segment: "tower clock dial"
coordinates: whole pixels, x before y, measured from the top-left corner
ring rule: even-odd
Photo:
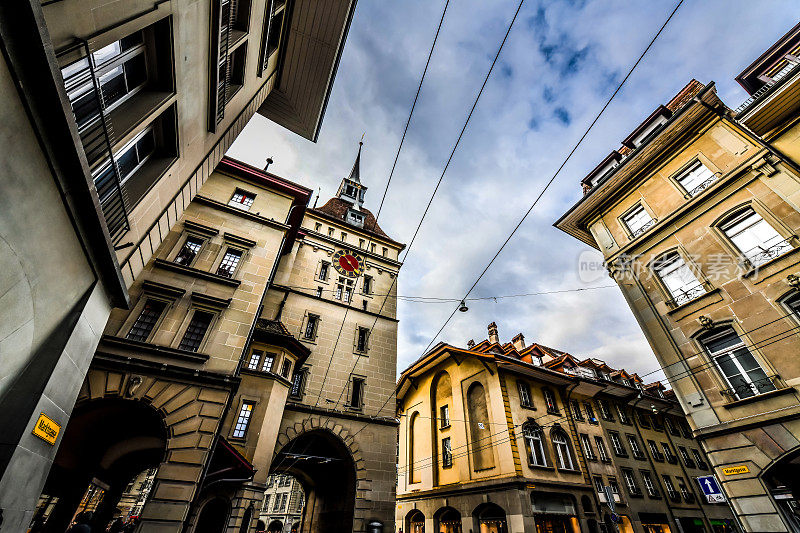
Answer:
[[[349,250],[339,250],[333,255],[332,262],[334,267],[339,274],[348,278],[357,278],[363,273],[364,267],[364,258],[357,253]]]

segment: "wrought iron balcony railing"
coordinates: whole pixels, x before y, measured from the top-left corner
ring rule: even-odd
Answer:
[[[794,74],[800,70],[800,63],[789,63],[774,76],[773,78],[754,93],[735,110],[735,114],[738,115],[755,103],[760,100],[775,87],[781,84],[788,79]]]
[[[744,254],[747,259],[753,267],[757,267],[763,264],[779,257],[787,253],[793,249],[793,246],[788,238],[780,241],[766,247],[760,246],[755,247]]]
[[[693,197],[706,189],[718,180],[718,175],[714,174],[692,189],[688,192],[689,196]]]
[[[689,302],[703,295],[707,292],[705,287],[699,283],[698,284],[681,290],[678,294],[673,296],[671,302],[676,307]]]
[[[657,222],[657,220],[653,219],[652,219],[646,223],[636,230],[637,231],[632,232],[632,237],[635,238],[644,233],[654,226]]]
[[[727,397],[731,401],[735,401],[753,397],[786,387],[778,375],[771,375],[763,378],[739,385],[739,386],[720,391],[722,395]]]

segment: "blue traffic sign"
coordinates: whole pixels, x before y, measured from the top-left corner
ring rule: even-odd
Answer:
[[[697,477],[696,480],[709,503],[724,503],[726,500],[723,494],[720,486],[715,476],[712,475],[706,476]]]

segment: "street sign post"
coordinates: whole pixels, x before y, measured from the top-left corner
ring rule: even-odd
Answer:
[[[709,503],[724,503],[726,500],[719,484],[713,474],[708,476],[701,476],[696,478],[697,482],[706,498]]]

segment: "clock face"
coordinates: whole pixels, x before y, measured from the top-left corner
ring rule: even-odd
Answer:
[[[364,267],[364,261],[363,257],[356,253],[348,250],[340,250],[333,255],[332,262],[335,269],[341,275],[350,278],[357,278],[363,273]]]

